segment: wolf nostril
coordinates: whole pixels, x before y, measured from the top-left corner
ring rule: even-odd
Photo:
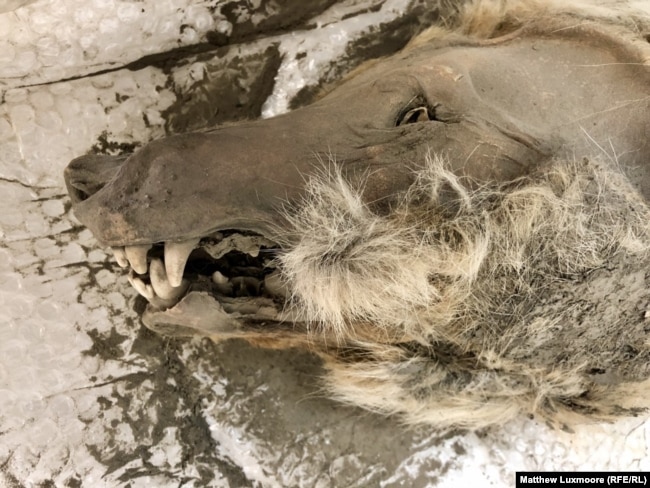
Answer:
[[[69,167],[65,173],[65,180],[68,192],[73,204],[81,202],[87,199],[102,188],[105,184],[98,181],[93,181],[93,178],[88,178],[89,175],[82,172],[78,172],[68,171]]]
[[[76,203],[81,202],[87,199],[90,195],[89,193],[85,192],[82,190],[75,188],[73,188],[69,190],[70,196],[73,202]]]
[[[102,155],[88,155],[77,158],[70,162],[64,173],[64,177],[67,189],[73,204],[81,202],[87,199],[100,190],[113,178],[128,156],[121,156],[117,157]]]

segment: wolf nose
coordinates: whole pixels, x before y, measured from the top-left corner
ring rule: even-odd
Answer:
[[[64,172],[64,177],[66,186],[71,199],[74,205],[85,200],[103,188],[113,178],[128,156],[86,155],[77,158],[70,162]]]

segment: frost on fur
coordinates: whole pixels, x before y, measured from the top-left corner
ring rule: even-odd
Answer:
[[[516,413],[556,410],[570,404],[572,409],[594,409],[596,391],[589,386],[590,357],[574,336],[586,332],[598,306],[580,297],[593,285],[592,272],[621,255],[644,260],[650,245],[650,209],[619,171],[601,163],[556,161],[537,174],[512,182],[477,187],[447,171],[443,159],[431,156],[409,190],[386,216],[374,213],[362,200],[359,189],[353,189],[339,173],[313,178],[308,185],[308,197],[290,218],[295,241],[280,262],[303,319],[318,326],[323,333],[335,336],[342,348],[336,361],[329,361],[331,387],[340,398],[386,413],[405,412],[409,421],[476,426],[502,421]],[[542,295],[552,297],[545,303],[539,302]],[[590,320],[576,320],[573,313]]]

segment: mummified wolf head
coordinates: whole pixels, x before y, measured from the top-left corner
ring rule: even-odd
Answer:
[[[162,333],[205,334],[215,338],[241,337],[261,345],[307,346],[325,359],[328,386],[335,397],[381,412],[401,414],[406,421],[477,427],[505,421],[520,413],[537,414],[551,421],[566,422],[575,417],[605,418],[642,411],[650,402],[650,292],[647,287],[650,241],[650,60],[650,14],[616,2],[614,7],[577,2],[475,1],[446,21],[452,28],[435,27],[417,38],[400,54],[364,66],[314,104],[284,116],[155,141],[128,158],[86,157],[72,161],[65,174],[76,216],[131,269],[130,282],[150,302],[142,320]]]

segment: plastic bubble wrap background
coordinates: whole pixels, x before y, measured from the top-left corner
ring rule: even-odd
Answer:
[[[335,487],[513,486],[514,470],[650,470],[648,439],[650,426],[643,417],[608,425],[584,426],[574,434],[555,432],[524,418],[502,429],[482,433],[434,432],[423,427],[408,431],[394,421],[328,402],[317,395],[318,364],[306,355],[254,350],[240,344],[216,345],[200,339],[181,341],[162,338],[143,329],[133,308],[135,296],[123,272],[71,215],[61,175],[69,160],[106,141],[106,133],[122,144],[139,144],[164,134],[164,113],[177,99],[162,68],[121,69],[144,56],[203,42],[208,32],[229,33],[234,27],[215,2],[176,0],[46,0],[31,2],[9,2],[0,17],[0,381],[0,486],[187,487],[294,486]],[[262,109],[267,117],[287,110],[287,99],[307,84],[316,82],[328,65],[342,55],[347,44],[371,26],[404,16],[412,4],[407,0],[343,2],[319,14],[312,29],[272,34],[283,56],[274,90]],[[295,53],[308,48],[313,53],[309,62],[296,60]],[[262,41],[255,39],[237,48],[244,52]]]

